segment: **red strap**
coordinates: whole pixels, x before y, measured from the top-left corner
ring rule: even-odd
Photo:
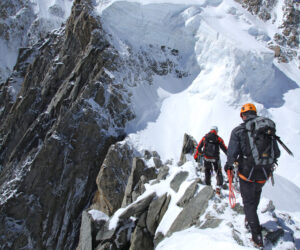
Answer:
[[[234,208],[236,204],[236,198],[234,192],[234,188],[232,184],[233,175],[231,170],[227,170],[227,172],[229,183],[229,201],[231,208]]]
[[[252,180],[248,180],[245,176],[240,173],[238,174],[241,179],[245,181],[251,182],[255,182]],[[267,180],[255,180],[256,183],[264,184],[266,181]]]

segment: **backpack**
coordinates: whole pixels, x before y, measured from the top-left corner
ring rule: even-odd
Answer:
[[[217,135],[213,133],[208,133],[205,137],[204,147],[204,151],[203,152],[205,156],[209,157],[218,158],[219,156],[219,144]]]
[[[278,157],[276,149],[276,134],[275,136],[276,130],[276,125],[271,119],[264,117],[259,116],[245,123],[246,128],[247,137],[250,149],[250,154],[252,159],[255,166],[264,166],[271,165],[275,162],[277,157]]]

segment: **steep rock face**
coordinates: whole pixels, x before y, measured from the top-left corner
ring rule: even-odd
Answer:
[[[20,77],[23,82],[20,92],[14,102],[9,92],[9,84],[2,85],[0,94],[10,101],[1,103],[0,152],[0,201],[1,205],[0,226],[0,249],[74,249],[79,228],[81,211],[89,203],[96,188],[95,178],[104,159],[109,146],[121,138],[125,124],[133,115],[127,105],[128,97],[120,85],[114,85],[104,68],[109,69],[113,68],[117,54],[106,41],[99,21],[92,12],[89,1],[76,0],[71,15],[64,29],[50,35],[42,42],[27,50],[23,60],[19,59],[21,69],[7,81],[17,81],[16,76]]]

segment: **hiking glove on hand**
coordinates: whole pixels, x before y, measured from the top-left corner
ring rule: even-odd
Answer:
[[[227,172],[227,170],[233,170],[233,166],[232,165],[228,165],[227,162],[224,167],[225,172]]]

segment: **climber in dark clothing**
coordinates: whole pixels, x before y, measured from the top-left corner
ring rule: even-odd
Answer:
[[[249,141],[247,132],[249,132],[246,127],[246,124],[250,121],[258,118],[256,111],[256,107],[252,103],[247,103],[242,107],[240,115],[244,123],[243,123],[232,130],[227,153],[227,161],[224,168],[226,172],[233,169],[234,162],[238,162],[238,172],[240,184],[240,190],[244,205],[245,221],[250,228],[252,235],[252,239],[255,245],[259,247],[263,247],[263,242],[259,220],[257,213],[257,210],[260,199],[262,188],[272,172],[273,162],[269,164],[256,166],[254,158],[251,158],[253,153],[251,150],[251,145]],[[273,141],[273,151],[274,159],[277,159],[281,155],[276,141]]]
[[[222,138],[217,135],[219,129],[215,126],[213,126],[208,134],[207,134],[202,138],[197,147],[194,157],[197,161],[199,154],[203,154],[204,158],[205,177],[205,181],[206,185],[211,185],[211,176],[212,166],[216,174],[217,183],[216,194],[220,196],[220,188],[223,184],[223,178],[220,159],[220,149],[219,151],[220,147],[225,154],[227,153],[227,148]]]

